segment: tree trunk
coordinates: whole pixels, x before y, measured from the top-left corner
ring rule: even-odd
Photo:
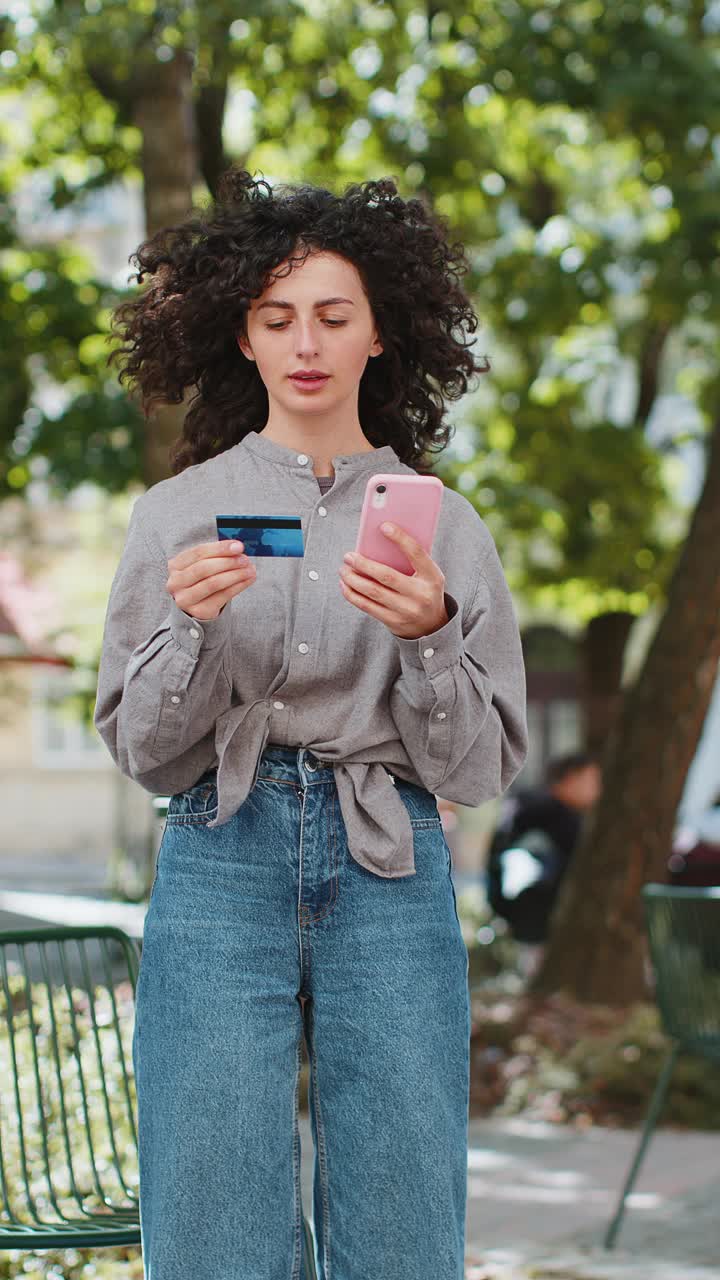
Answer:
[[[598,615],[589,622],[582,642],[583,686],[582,690],[584,731],[583,741],[587,750],[598,759],[602,757],[607,741],[620,713],[622,701],[622,683],[623,660],[627,639],[635,617],[626,611],[615,611]]]
[[[575,855],[559,898],[544,962],[532,986],[543,993],[563,989],[579,1000],[623,1006],[647,995],[644,978],[644,936],[640,892],[646,881],[666,881],[666,861],[687,773],[694,756],[715,683],[720,651],[720,420],[711,435],[704,488],[669,588],[667,606],[636,683],[625,695],[621,715],[610,738],[604,760],[604,792]]]
[[[227,79],[219,83],[206,85],[197,92],[195,99],[195,118],[197,129],[198,153],[198,162],[205,182],[212,196],[216,195],[220,177],[228,167],[230,162],[224,150],[223,137],[223,126],[227,97]]]
[[[142,161],[146,234],[150,236],[160,229],[186,220],[192,208],[194,186],[198,171],[196,134],[192,95],[192,59],[186,51],[178,50],[170,61],[154,63],[151,74],[145,70],[134,85],[134,121],[142,134]],[[144,480],[149,487],[170,473],[169,450],[182,431],[186,404],[164,406],[155,410],[147,422],[144,461]]]
[[[166,62],[154,62],[151,70],[144,69],[142,75],[138,75],[134,88],[134,121],[142,134],[142,162],[146,231],[148,237],[162,228],[185,219],[192,208],[193,188],[197,174],[197,148],[192,95],[192,59],[186,51],[177,50],[174,57]]]

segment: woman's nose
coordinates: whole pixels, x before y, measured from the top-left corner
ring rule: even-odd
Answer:
[[[316,355],[318,349],[318,336],[317,331],[312,322],[299,320],[298,319],[296,333],[296,351],[298,356],[305,356],[311,352]]]

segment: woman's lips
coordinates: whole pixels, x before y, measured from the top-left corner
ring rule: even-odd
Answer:
[[[290,375],[290,381],[299,389],[306,391],[316,390],[323,386],[329,379],[329,375],[309,377],[303,377]]]

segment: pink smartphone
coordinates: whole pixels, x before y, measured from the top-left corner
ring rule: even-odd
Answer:
[[[439,518],[444,487],[439,477],[386,473],[370,475],[367,483],[355,550],[370,559],[383,563],[411,576],[416,570],[397,544],[380,531],[380,525],[387,520],[411,535],[430,553]]]

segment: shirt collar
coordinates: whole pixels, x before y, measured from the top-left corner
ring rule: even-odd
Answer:
[[[255,454],[277,464],[291,468],[296,471],[305,471],[312,475],[314,458],[312,454],[282,445],[252,430],[243,437],[241,444]],[[337,455],[331,459],[334,470],[343,469],[361,472],[385,469],[389,466],[400,464],[400,459],[391,445],[386,445],[371,450],[347,455]]]

